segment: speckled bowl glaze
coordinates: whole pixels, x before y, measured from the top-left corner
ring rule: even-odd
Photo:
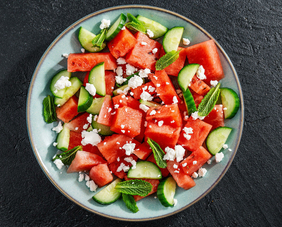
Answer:
[[[152,195],[138,202],[139,212],[134,214],[128,210],[121,199],[114,203],[106,206],[98,204],[90,198],[96,193],[90,191],[83,182],[78,183],[78,173],[67,174],[65,168],[58,170],[51,160],[54,155],[57,151],[52,145],[56,138],[56,133],[50,129],[58,124],[46,124],[43,119],[42,111],[42,101],[46,95],[51,94],[49,88],[51,79],[58,70],[67,68],[67,60],[61,57],[63,53],[77,53],[81,52],[81,47],[77,38],[77,30],[81,26],[95,33],[99,32],[100,21],[104,18],[115,21],[121,13],[130,13],[134,15],[139,14],[160,22],[165,26],[169,28],[176,26],[182,26],[185,28],[183,36],[189,38],[191,45],[205,41],[213,38],[205,30],[189,19],[176,13],[163,9],[155,7],[139,5],[128,5],[109,8],[93,13],[81,19],[70,26],[58,36],[48,48],[40,60],[36,68],[30,84],[27,101],[27,124],[31,145],[37,160],[42,169],[48,178],[57,189],[64,195],[72,201],[89,211],[112,219],[131,221],[143,221],[157,219],[169,216],[184,210],[198,201],[211,191],[224,175],[231,164],[238,148],[242,133],[243,127],[244,112],[242,91],[237,74],[230,60],[227,55],[217,42],[216,43],[224,71],[226,77],[221,81],[223,87],[229,87],[236,91],[240,98],[241,102],[240,109],[234,118],[230,120],[226,120],[226,125],[234,129],[228,139],[227,143],[232,151],[223,151],[225,155],[224,160],[216,165],[214,160],[211,165],[204,166],[208,171],[205,177],[196,179],[196,186],[188,191],[178,188],[175,197],[178,202],[176,206],[167,208],[162,205],[156,197]]]

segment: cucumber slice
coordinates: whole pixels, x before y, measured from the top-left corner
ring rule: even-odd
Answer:
[[[101,204],[105,205],[110,204],[114,202],[118,199],[119,199],[121,195],[122,194],[115,189],[116,184],[122,181],[120,178],[118,178],[112,182],[107,186],[100,191],[92,197],[93,200],[100,204]]]
[[[93,130],[93,128],[91,124],[88,129],[85,131],[89,132]]]
[[[69,129],[63,125],[63,129],[62,130],[58,135],[56,143],[57,141],[57,147],[58,149],[63,151],[67,151],[68,149],[70,138],[70,129]]]
[[[56,83],[62,76],[70,78],[71,76],[71,72],[68,72],[67,70],[63,70],[59,72],[52,78],[52,79],[50,87],[50,89],[52,93],[55,97],[62,98],[67,88],[66,88],[59,90],[56,89],[55,86]]]
[[[93,98],[85,88],[84,86],[81,86],[80,91],[78,102],[78,112],[84,112],[91,106],[93,99]]]
[[[125,24],[127,18],[126,17],[122,12],[121,15],[119,17],[112,26],[111,26],[106,35],[106,40],[109,41],[111,40],[118,34]]]
[[[82,82],[76,77],[72,77],[71,79],[70,77],[70,81],[72,85],[66,89],[66,90],[63,97],[61,98],[59,98],[55,97],[54,103],[56,104],[54,105],[59,105],[61,106],[68,101],[68,99],[72,97],[80,88],[82,86]]]
[[[214,155],[219,152],[227,140],[228,137],[232,130],[232,128],[228,127],[219,127],[210,132],[210,133],[207,138],[206,143],[208,149],[211,154]]]
[[[101,124],[96,121],[94,121],[95,117],[94,115],[93,117],[92,124],[91,124],[93,128],[93,129],[97,129],[99,134],[101,135],[108,136],[113,134],[114,132],[110,130],[110,126],[108,126]]]
[[[128,178],[139,178],[156,179],[160,179],[162,178],[162,174],[160,170],[157,165],[151,162],[147,161],[138,161],[136,164],[136,168],[134,169],[131,168],[128,172]]]
[[[176,189],[176,183],[172,176],[169,177],[161,181],[158,186],[157,191],[157,195],[159,199],[163,206],[167,207],[172,206],[174,206],[174,197]]]
[[[139,14],[136,18],[140,21],[142,21],[144,26],[146,30],[148,29],[152,31],[154,34],[155,35],[151,38],[154,39],[158,38],[162,36],[167,32],[168,28],[153,20],[147,18],[140,15]]]
[[[86,111],[87,112],[95,115],[99,114],[101,108],[104,100],[104,97],[99,97],[101,98],[94,98],[91,105]]]
[[[118,88],[113,91],[113,95],[116,96],[120,94],[118,91],[120,90],[123,91],[126,89],[128,89],[128,84],[127,84],[123,86]]]
[[[92,41],[96,35],[82,27],[80,27],[78,37],[78,39],[82,47],[86,50],[90,52],[98,52],[105,48],[107,46],[105,45],[107,44],[103,43],[101,48],[93,46]]]
[[[163,39],[163,47],[166,53],[167,53],[173,50],[177,51],[179,45],[181,40],[184,29],[184,27],[175,27],[171,29],[165,34],[165,35]]]
[[[239,108],[240,104],[240,100],[236,92],[233,90],[229,88],[222,88],[220,89],[221,93],[221,99],[224,109],[224,115],[225,119],[229,119],[234,117],[236,114]]]
[[[183,95],[186,107],[189,115],[193,114],[192,113],[197,111],[197,110],[193,96],[189,89],[189,87],[184,93],[183,91]]]
[[[89,83],[93,84],[94,85],[96,89],[96,93],[102,96],[105,96],[106,94],[105,76],[105,73],[104,62],[102,62],[93,67],[89,74]]]
[[[140,103],[145,105],[149,107],[161,107],[161,104],[151,101],[147,101],[140,99],[139,101]]]
[[[180,70],[180,71],[178,75],[178,83],[183,92],[187,90],[192,79],[196,73],[200,65],[201,64],[189,64],[185,66]]]

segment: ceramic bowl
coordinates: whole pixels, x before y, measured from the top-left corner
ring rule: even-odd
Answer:
[[[242,133],[244,116],[242,91],[237,74],[228,56],[216,41],[216,43],[224,71],[225,77],[222,81],[222,87],[228,87],[236,91],[240,98],[241,102],[240,109],[234,118],[226,121],[226,125],[234,129],[229,137],[227,142],[232,151],[223,151],[225,156],[222,162],[216,164],[214,160],[211,165],[204,164],[208,171],[205,177],[196,179],[195,178],[196,186],[187,191],[177,187],[175,198],[179,201],[176,206],[167,208],[161,205],[156,195],[152,195],[138,202],[139,212],[133,213],[128,210],[121,199],[110,205],[99,205],[90,198],[96,193],[90,191],[83,182],[78,182],[78,173],[67,174],[66,169],[58,170],[51,160],[57,150],[52,144],[56,139],[56,133],[50,129],[58,123],[46,124],[43,119],[42,111],[42,101],[46,95],[51,94],[49,88],[51,79],[58,70],[67,68],[67,61],[61,55],[65,53],[77,53],[81,52],[81,47],[77,37],[78,28],[81,26],[97,34],[99,30],[100,21],[104,18],[115,21],[121,13],[137,15],[139,14],[159,22],[169,28],[176,26],[182,26],[185,28],[183,36],[190,39],[192,45],[214,38],[198,25],[189,19],[174,12],[156,7],[136,5],[128,5],[109,8],[93,13],[77,21],[60,34],[47,49],[40,60],[36,68],[30,84],[27,101],[27,124],[31,145],[38,163],[48,178],[57,189],[65,196],[75,203],[89,211],[107,217],[120,220],[135,221],[140,221],[151,220],[166,217],[182,211],[197,202],[211,191],[224,175],[231,164],[238,148]]]

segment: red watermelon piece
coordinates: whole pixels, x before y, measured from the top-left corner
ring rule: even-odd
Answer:
[[[57,118],[61,120],[65,123],[69,122],[70,121],[77,115],[78,115],[77,106],[78,108],[78,98],[76,96],[72,96],[63,106],[59,107],[56,108],[56,110]]]
[[[143,143],[138,146],[137,147],[134,151],[134,153],[139,159],[146,160],[147,157],[152,153],[152,149],[151,148],[147,143],[148,142],[145,142]]]
[[[204,118],[204,122],[208,123],[208,124],[212,125],[212,130],[218,127],[224,126],[224,117],[223,106],[221,105],[215,105],[212,111]]]
[[[114,112],[113,107],[113,103],[110,95],[106,95],[104,98],[104,100],[101,108],[99,114],[97,121],[99,123],[107,126],[111,126],[112,122],[113,112]]]
[[[139,99],[142,97],[140,97],[143,92],[143,91],[147,92],[151,95],[154,96],[152,95],[156,94],[156,92],[155,85],[151,82],[147,82],[149,83],[146,83],[134,89],[131,89],[131,91],[133,94],[134,99]]]
[[[196,75],[192,78],[190,86],[188,87],[198,94],[201,95],[205,96],[208,92],[210,89],[210,88],[205,82],[201,80],[196,76]]]
[[[113,95],[113,91],[115,86],[115,78],[116,74],[112,71],[105,71],[105,78],[106,90],[106,94],[111,96]]]
[[[71,121],[65,124],[65,126],[71,130],[71,131],[75,131],[80,133],[81,132],[84,130],[83,126],[88,124],[89,127],[89,122],[87,120],[88,115],[89,117],[89,113],[84,113],[80,115]]]
[[[102,187],[107,184],[113,181],[113,177],[109,169],[107,164],[106,163],[104,164],[99,164],[95,166],[92,167],[89,173],[89,177],[100,187]]]
[[[139,101],[129,96],[124,95],[126,94],[121,94],[116,96],[115,96],[112,98],[114,107],[116,108],[114,109],[120,108],[124,106],[127,106],[137,110],[139,110],[139,105],[140,105]]]

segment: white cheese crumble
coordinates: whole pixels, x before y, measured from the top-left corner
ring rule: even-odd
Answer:
[[[122,65],[127,63],[124,58],[120,58],[122,57],[119,58],[116,60],[117,64]]]
[[[215,156],[215,160],[217,164],[218,163],[222,161],[224,157],[224,155],[221,151],[219,154],[218,152]]]
[[[147,29],[147,33],[150,38],[154,37],[154,33],[149,29]]]
[[[115,80],[117,84],[121,84],[125,82],[126,80],[127,79],[123,78],[123,76],[115,76]]]
[[[90,123],[92,123],[92,114],[89,114],[88,118],[87,116],[87,121]]]
[[[194,112],[191,114],[191,116],[193,119],[194,120],[198,119],[202,120],[206,117],[204,116],[200,116],[198,115],[198,111]]]
[[[69,81],[69,77],[61,76],[60,79],[57,80],[54,86],[56,90],[60,90],[66,88],[66,87],[70,87],[71,86],[71,82]]]
[[[198,171],[198,176],[200,177],[204,177],[206,175],[207,171],[206,169],[201,167]]]
[[[233,150],[231,148],[227,148],[229,149],[227,150],[231,152]]]
[[[157,88],[158,87],[162,86],[160,84],[156,84]]]
[[[154,110],[152,110],[149,115],[152,116],[150,115],[155,115],[156,113],[156,111]]]
[[[182,160],[183,160],[184,154],[185,156],[185,149],[180,145],[176,145],[175,147],[175,151],[176,161],[179,162]]]
[[[196,165],[197,163],[197,161],[193,161],[193,165]]]
[[[206,77],[204,73],[205,73],[205,70],[201,64],[196,73],[196,75],[200,80],[202,80],[206,79]]]
[[[87,130],[86,129],[88,128],[89,124],[85,124],[84,126],[83,124],[83,129]]]
[[[178,100],[176,96],[173,96],[173,104],[177,104],[178,102]]]
[[[75,127],[75,130],[78,130],[79,128],[80,127]],[[97,115],[96,114],[96,116],[97,116]]]
[[[58,169],[62,169],[63,165],[64,166],[63,162],[59,159],[55,159],[54,162],[54,163]]]
[[[122,148],[124,149],[127,156],[131,155],[134,151],[136,144],[134,143],[127,143],[125,144],[124,144]]]
[[[154,92],[155,91],[155,87],[151,86],[150,85],[148,89],[150,93],[151,92]]]
[[[85,174],[85,181],[89,181],[90,179],[89,175],[87,174]]]
[[[164,121],[159,121],[158,124],[159,128],[160,127],[163,125]]]
[[[94,117],[94,121],[97,121],[98,115],[95,115]]]
[[[62,57],[67,58],[69,57],[69,54],[65,53],[64,54],[63,52]]]
[[[187,38],[183,38],[182,41],[183,41],[183,45],[187,45],[186,46],[190,44],[190,40]]]
[[[212,160],[208,160],[207,163],[208,164],[210,165],[212,162]]]
[[[53,142],[53,146],[56,147],[58,143],[57,142]]]
[[[198,174],[199,173],[195,172],[192,174],[192,178],[196,179],[197,177],[198,179]]]
[[[139,72],[139,76],[142,78],[146,78],[149,76],[147,75],[151,73],[151,70],[147,68],[143,70],[142,68]]]
[[[126,27],[124,25],[121,30],[125,30]]]
[[[129,87],[134,89],[135,88],[136,88],[142,85],[143,83],[143,79],[140,77],[136,75],[135,75],[129,79],[128,84]]]
[[[89,191],[96,191],[97,187],[98,189],[98,184],[97,186],[93,180],[91,180],[86,182],[86,186],[91,190]]]
[[[175,155],[175,150],[169,147],[166,147],[165,149],[165,153],[166,153],[163,158],[163,160],[167,160],[174,161],[175,157],[176,153]]]
[[[178,168],[178,165],[177,164],[173,164],[173,168],[176,169]]]
[[[116,71],[117,76],[122,77],[123,73],[123,68],[120,66],[117,67],[115,73]]]
[[[174,199],[174,206],[176,206],[178,201],[176,200],[178,199]]]
[[[102,20],[100,25],[100,29],[108,28],[109,27],[111,22],[109,21],[111,20],[103,19]]]
[[[187,166],[187,163],[183,163],[182,166],[183,167]]]
[[[228,147],[228,144],[223,144],[222,148],[223,147],[225,149],[229,148]]]
[[[60,121],[57,126],[52,128],[52,130],[56,132],[56,133],[60,133],[63,129],[62,122]]]
[[[147,43],[143,41],[142,40],[141,45],[143,45],[143,46],[147,45]]]
[[[126,75],[131,75],[136,71],[138,70],[133,66],[129,64],[126,64]]]
[[[84,174],[80,172],[79,171],[78,181],[81,182],[84,180]]]
[[[136,169],[136,161],[131,157],[127,157],[123,159],[126,160],[124,161],[131,163],[132,165],[132,167],[130,168],[135,169]]]
[[[85,49],[83,48],[81,48],[81,52],[84,53],[85,53]]]
[[[94,85],[89,83],[86,83],[85,89],[89,92],[90,95],[95,96],[96,94],[96,89]]]
[[[141,104],[140,103],[139,108],[145,112],[147,112],[149,109],[149,107],[145,106],[147,105]]]
[[[149,95],[151,94],[145,91],[143,91],[140,96],[141,99],[145,101],[152,101],[153,100],[153,96]]]
[[[127,166],[123,163],[121,163],[119,167],[118,167],[116,171],[119,172],[121,172],[123,170],[125,172],[127,172],[130,168],[131,167]]]
[[[183,130],[185,133],[182,135],[188,140],[192,139],[191,138],[191,135],[189,134],[193,134],[193,128],[189,127],[188,129],[188,127],[184,127]]]
[[[89,132],[85,131],[81,131],[83,132],[81,133],[82,139],[81,144],[84,146],[88,144],[92,144],[90,145],[95,146],[100,142],[101,142],[101,138],[99,134],[98,133],[97,129],[93,129],[93,130]]]
[[[154,48],[152,51],[153,54],[156,54],[158,52],[158,48]]]
[[[211,79],[210,84],[215,87],[216,85],[217,87],[218,81],[216,80],[212,80]]]

